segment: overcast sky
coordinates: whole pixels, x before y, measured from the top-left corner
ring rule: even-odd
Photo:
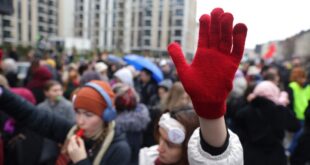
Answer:
[[[203,13],[210,13],[214,7],[222,7],[224,11],[231,12],[234,16],[234,24],[238,22],[242,22],[246,24],[248,28],[248,34],[246,44],[246,48],[254,48],[256,44],[263,43],[267,42],[271,40],[281,40],[291,36],[298,33],[302,30],[310,29],[310,0],[294,0],[296,1],[288,0],[221,0],[197,0],[197,20]]]

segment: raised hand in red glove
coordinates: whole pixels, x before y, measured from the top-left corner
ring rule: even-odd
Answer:
[[[226,111],[226,99],[232,88],[232,82],[237,69],[243,54],[247,30],[246,24],[238,24],[233,27],[233,15],[229,13],[225,13],[221,8],[216,8],[211,12],[211,16],[206,14],[200,17],[200,25],[198,47],[194,58],[192,64],[187,64],[179,44],[175,43],[171,43],[168,47],[168,51],[173,61],[176,66],[179,77],[186,91],[190,96],[197,114],[201,117],[207,119],[215,119],[224,115]]]

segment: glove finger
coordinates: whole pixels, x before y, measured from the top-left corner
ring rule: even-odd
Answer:
[[[247,28],[245,24],[240,23],[236,25],[235,26],[233,30],[233,46],[232,55],[236,57],[238,60],[239,62],[241,59],[243,54],[245,43],[247,32]]]
[[[211,19],[210,32],[210,36],[209,43],[211,48],[217,48],[219,46],[220,34],[220,18],[223,13],[224,13],[223,9],[219,8],[215,8],[211,13]]]
[[[221,17],[221,34],[220,45],[220,49],[223,53],[228,54],[230,54],[232,45],[232,35],[233,23],[233,19],[234,19],[232,14],[230,13],[223,13]]]
[[[171,57],[178,71],[179,70],[184,69],[188,67],[188,65],[185,59],[185,57],[181,48],[178,43],[174,42],[170,44],[169,43],[168,50],[169,54]]]
[[[210,21],[210,16],[206,14],[205,14],[201,16],[199,20],[200,23],[199,32],[198,47],[201,48],[207,48],[209,47],[208,43],[209,35],[210,25],[211,19]]]

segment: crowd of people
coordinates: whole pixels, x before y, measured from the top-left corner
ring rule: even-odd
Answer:
[[[122,61],[111,60],[107,54],[99,54],[96,59],[76,62],[66,56],[55,56],[47,52],[43,57],[30,56],[31,63],[26,78],[20,81],[17,67],[18,57],[5,54],[1,62],[0,91],[0,165],[39,164],[59,164],[144,165],[172,165],[233,164],[259,165],[263,164],[296,165],[304,165],[310,162],[310,89],[308,72],[310,68],[298,58],[283,62],[258,60],[241,62],[247,30],[245,24],[238,24],[233,27],[233,15],[217,8],[209,15],[205,14],[200,19],[199,41],[196,54],[191,64],[187,63],[180,47],[177,43],[169,44],[168,51],[172,59],[160,59],[157,64],[164,76],[164,80],[157,82],[152,75],[152,71],[145,68],[138,70]],[[83,135],[78,135],[79,130],[83,130]]]

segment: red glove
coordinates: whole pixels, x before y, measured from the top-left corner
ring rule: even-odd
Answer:
[[[243,54],[247,30],[246,24],[238,24],[233,27],[233,15],[229,13],[225,13],[221,8],[217,8],[212,11],[211,17],[206,14],[200,17],[200,29],[199,34],[198,47],[194,58],[192,64],[187,64],[179,44],[175,43],[171,43],[168,47],[168,51],[176,66],[179,77],[186,91],[190,96],[197,114],[201,117],[208,119],[215,119],[224,115],[226,111],[226,99],[232,88],[232,82],[236,71],[238,67]]]

